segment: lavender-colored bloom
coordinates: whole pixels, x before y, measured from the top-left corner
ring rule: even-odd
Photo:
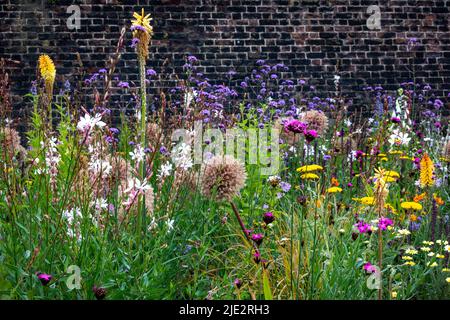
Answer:
[[[283,192],[288,193],[291,188],[291,184],[290,184],[287,182],[282,181],[281,183],[280,181],[280,188],[281,188]]]
[[[120,81],[118,84],[119,87],[124,88],[130,88],[129,83],[127,82]]]

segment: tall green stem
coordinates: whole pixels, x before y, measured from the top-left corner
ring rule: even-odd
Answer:
[[[146,122],[147,106],[146,108],[147,103],[146,94],[145,63],[146,59],[142,56],[140,54],[138,58],[139,62],[139,67],[141,90],[140,88],[141,108],[141,114],[140,141],[141,147],[145,149],[146,143]],[[138,219],[139,240],[141,237],[141,228],[145,214],[145,195],[142,195],[141,208],[140,213]],[[146,177],[145,159],[141,162],[140,171],[140,175],[143,182]]]

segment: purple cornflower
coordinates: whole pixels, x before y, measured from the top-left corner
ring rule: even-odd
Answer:
[[[391,120],[391,122],[396,123],[397,123],[397,124],[401,122],[401,119],[397,117],[392,117]]]

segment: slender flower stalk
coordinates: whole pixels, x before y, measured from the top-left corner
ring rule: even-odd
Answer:
[[[45,90],[44,103],[47,107],[49,120],[50,124],[52,120],[52,112],[51,107],[54,83],[56,75],[56,69],[54,64],[52,60],[48,55],[45,54],[40,56],[38,61],[40,73],[41,76],[44,80],[45,86]]]
[[[134,20],[131,21],[132,25],[131,29],[133,33],[133,37],[137,42],[136,49],[138,56],[140,80],[140,93],[141,105],[140,118],[141,122],[140,127],[140,142],[142,147],[146,147],[146,118],[147,110],[146,87],[146,69],[145,65],[149,54],[149,46],[151,38],[153,34],[153,29],[150,23],[151,19],[149,14],[145,15],[143,8],[140,16],[137,12],[133,14]],[[140,174],[142,179],[146,179],[145,161],[141,161]],[[145,199],[142,199],[142,211],[145,212]]]

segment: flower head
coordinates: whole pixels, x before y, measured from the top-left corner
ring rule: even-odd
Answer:
[[[215,156],[208,160],[201,170],[201,190],[202,194],[208,197],[212,197],[219,201],[226,200],[230,201],[244,186],[246,178],[246,172],[243,164],[233,157],[229,155],[222,156]]]
[[[328,118],[323,112],[315,110],[309,110],[311,111],[307,111],[301,116],[301,121],[307,124],[307,128],[310,130],[314,131],[316,135],[314,138],[318,136],[323,136],[323,135],[326,131],[328,128]]]
[[[427,153],[426,152],[420,161],[420,183],[421,187],[431,186],[434,184],[433,175],[434,165],[431,159]]]
[[[48,55],[44,54],[39,57],[39,64],[40,74],[43,79],[44,79],[46,87],[47,93],[50,94],[52,90],[56,75],[56,69],[54,64],[52,60]]]
[[[403,202],[400,204],[403,209],[408,210],[414,210],[418,211],[422,210],[422,205],[420,203],[414,202]]]
[[[52,275],[38,272],[37,275],[38,278],[42,284],[42,285],[46,286],[52,279]]]
[[[145,15],[143,7],[141,15],[137,13],[133,13],[134,20],[131,21],[132,25],[131,29],[133,33],[133,38],[136,39],[133,43],[137,51],[140,58],[146,59],[149,53],[148,48],[151,38],[153,34],[153,29],[150,23],[152,19],[149,14]]]
[[[322,171],[323,169],[323,167],[319,165],[311,164],[313,165],[307,165],[297,168],[296,171],[300,173],[309,173],[317,171]]]
[[[275,217],[273,213],[271,212],[266,212],[265,214],[264,212],[263,221],[267,224],[268,224],[272,223],[275,219]]]

